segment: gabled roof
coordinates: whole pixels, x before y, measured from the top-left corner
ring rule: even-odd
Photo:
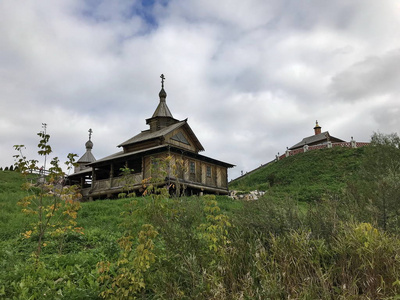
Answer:
[[[185,119],[169,126],[161,129],[157,131],[152,132],[148,130],[143,131],[137,135],[118,145],[118,147],[121,147],[131,145],[136,143],[154,139],[159,138],[165,136],[171,132],[181,127],[185,127],[191,137],[194,141],[197,149],[199,149],[199,151],[204,151],[204,149],[200,142],[197,138],[187,122],[187,119]]]
[[[131,156],[140,155],[141,155],[148,152],[152,152],[155,150],[166,147],[166,145],[159,145],[161,146],[157,146],[149,148],[131,152],[125,153],[124,151],[120,151],[111,155],[105,157],[98,160],[97,161],[90,164],[89,165],[89,166],[93,166],[100,165],[105,162],[114,161],[112,160],[120,159]]]
[[[123,160],[129,157],[148,155],[155,153],[159,153],[168,149],[171,151],[178,153],[182,153],[182,149],[175,147],[171,145],[163,144],[165,145],[161,145],[149,148],[131,152],[125,153],[122,151],[115,153],[111,155],[98,160],[87,166],[94,167],[109,163],[111,161],[119,160]],[[215,159],[195,153],[191,152],[184,152],[187,156],[200,159],[204,161],[216,164],[225,166],[229,168],[234,167],[234,165]]]
[[[329,140],[327,139],[329,136],[329,139],[334,139],[335,141],[339,141],[344,142],[344,141],[338,138],[331,136],[330,135],[328,131],[325,131],[325,132],[307,137],[303,138],[304,139],[300,142],[290,147],[289,150],[291,150],[299,148],[305,146],[303,145],[308,145],[318,143],[318,142],[323,143],[327,142]]]

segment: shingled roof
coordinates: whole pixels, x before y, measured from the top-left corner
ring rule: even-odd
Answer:
[[[302,147],[305,145],[307,145],[314,144],[319,142],[322,143],[327,142],[327,136],[330,137],[328,130],[319,134],[303,138],[302,141],[290,147],[289,150],[291,150]]]
[[[345,141],[330,135],[328,131],[322,132],[321,134],[321,128],[318,124],[318,121],[316,121],[316,126],[314,127],[315,133],[314,135],[303,138],[300,142],[290,147],[289,150],[292,150],[300,148],[304,146],[305,145],[314,145],[327,143],[328,141],[335,142],[343,142]]]
[[[181,127],[185,127],[185,128],[190,135],[199,151],[204,151],[204,149],[200,142],[197,138],[187,122],[187,119],[185,119],[169,126],[161,129],[157,131],[146,130],[118,145],[118,147],[122,147],[149,140],[155,139],[166,136],[166,135],[175,130]]]
[[[166,99],[167,95],[163,87],[159,93],[160,102],[152,116],[152,118],[159,117],[168,117],[173,118],[172,114],[169,109],[166,103]]]

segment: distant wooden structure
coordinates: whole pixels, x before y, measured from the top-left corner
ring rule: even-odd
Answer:
[[[71,183],[78,184],[82,187],[81,192],[84,198],[93,199],[114,197],[123,191],[124,187],[121,175],[121,168],[127,167],[134,170],[130,176],[134,183],[132,188],[138,195],[143,191],[142,181],[153,176],[152,172],[157,172],[157,161],[169,161],[166,169],[167,175],[157,185],[169,187],[171,193],[175,193],[177,185],[187,195],[208,193],[224,195],[228,193],[228,177],[227,170],[234,165],[199,154],[204,148],[188,124],[187,119],[179,121],[173,117],[166,103],[167,94],[164,89],[165,76],[161,74],[161,90],[159,94],[159,103],[151,118],[146,119],[146,123],[150,128],[125,141],[118,145],[121,151],[96,161],[90,151],[93,146],[89,135],[89,140],[86,144],[87,153],[77,162],[82,163],[68,179]]]
[[[300,142],[290,147],[289,150],[295,150],[301,148],[305,146],[312,146],[317,145],[328,144],[328,142],[335,143],[340,143],[345,142],[345,141],[338,138],[330,135],[328,131],[322,132],[321,133],[321,128],[316,120],[316,124],[314,128],[314,135],[303,138]]]
[[[80,171],[87,170],[90,168],[87,165],[96,161],[96,160],[91,151],[93,147],[93,143],[91,140],[91,136],[93,132],[92,129],[89,129],[89,140],[85,143],[86,151],[84,155],[77,161],[78,166],[75,166],[74,173],[76,173]]]
[[[321,132],[321,128],[318,123],[316,120],[316,124],[314,128],[314,135],[303,138],[300,142],[287,149],[284,154],[275,156],[278,161],[284,158],[295,155],[309,151],[327,148],[341,147],[344,148],[356,148],[366,146],[370,144],[366,142],[356,142],[351,136],[351,141],[347,142],[343,140],[336,137],[330,135],[328,131]]]
[[[289,148],[287,147],[285,153],[276,155],[275,159],[272,160],[252,170],[242,174],[238,177],[229,182],[232,183],[253,173],[265,167],[270,164],[274,163],[287,157],[292,156],[310,151],[328,148],[333,148],[337,147],[346,148],[357,148],[367,146],[371,144],[367,142],[356,142],[351,136],[351,141],[347,142],[336,137],[330,135],[328,131],[321,132],[321,125],[320,127],[317,120],[314,129],[314,135],[303,138],[301,141],[294,145]]]

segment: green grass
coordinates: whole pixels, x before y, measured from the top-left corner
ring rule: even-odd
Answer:
[[[122,273],[132,280],[142,279],[146,287],[133,294],[139,299],[392,299],[400,293],[398,281],[400,277],[400,227],[392,226],[391,233],[385,232],[376,225],[370,203],[349,195],[347,185],[358,180],[360,166],[365,162],[365,149],[343,149],[339,148],[308,152],[273,163],[231,184],[231,188],[247,191],[256,189],[268,191],[265,196],[256,201],[242,202],[223,196],[216,196],[218,208],[207,197],[164,198],[160,199],[148,197],[128,199],[104,200],[82,203],[77,218],[78,226],[84,227],[84,234],[67,233],[61,254],[57,239],[48,237],[39,263],[35,263],[31,257],[37,242],[34,237],[25,240],[20,234],[28,229],[35,217],[25,217],[17,203],[26,194],[19,189],[24,180],[16,172],[0,172],[0,299],[101,299],[99,293],[133,285],[119,278],[118,285],[112,286],[113,281]],[[159,234],[151,240],[155,248],[150,247],[149,237],[143,240],[142,224],[150,224]],[[133,251],[124,254],[118,242],[124,237],[129,237]],[[98,262],[110,262],[110,271],[100,274],[98,270]],[[101,282],[101,277],[105,273],[110,277]],[[140,231],[142,235],[142,243],[137,239]],[[155,255],[154,261],[150,261],[151,254]],[[145,267],[137,268],[142,261]],[[371,195],[364,195],[369,202]]]
[[[31,220],[30,218],[21,213],[21,208],[16,203],[26,194],[21,190],[21,186],[24,181],[23,177],[18,172],[4,171],[0,171],[0,240],[7,240],[21,233],[29,224]]]
[[[351,178],[357,175],[358,170],[364,156],[365,148],[349,149],[351,148],[334,148],[332,149],[323,149],[316,151],[312,151],[288,157],[276,162],[272,163],[230,183],[229,188],[237,190],[248,191],[257,189],[267,191],[276,195],[287,196],[285,195],[295,196],[297,200],[306,201],[319,200],[324,194],[341,193]]]

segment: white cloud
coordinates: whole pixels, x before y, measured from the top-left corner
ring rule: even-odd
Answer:
[[[231,178],[271,160],[279,153],[312,133],[315,119],[333,135],[343,139],[368,140],[373,131],[392,132],[399,130],[398,113],[399,80],[400,18],[399,3],[394,0],[379,2],[374,0],[338,1],[267,1],[255,0],[238,2],[189,0],[154,1],[154,5],[145,6],[142,1],[62,1],[52,2],[14,0],[0,2],[0,110],[2,114],[0,121],[0,167],[12,164],[13,144],[26,144],[33,155],[37,142],[36,132],[41,131],[41,123],[46,121],[55,153],[60,158],[70,151],[83,155],[89,127],[93,129],[94,155],[99,158],[117,151],[118,144],[146,128],[145,119],[151,116],[157,105],[161,72],[166,75],[167,102],[175,118],[182,119],[188,117],[190,125],[206,149],[203,154],[238,165],[229,173]]]

